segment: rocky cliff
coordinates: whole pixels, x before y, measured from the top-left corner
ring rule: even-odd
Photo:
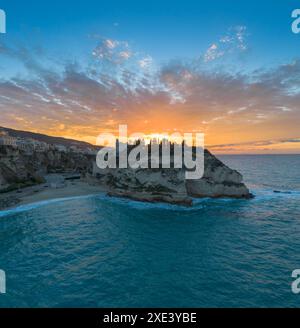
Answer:
[[[238,172],[229,168],[209,152],[205,149],[205,169],[203,177],[198,180],[185,180],[185,169],[140,169],[110,169],[100,170],[94,167],[94,174],[100,183],[104,184],[110,187],[109,195],[114,196],[125,197],[138,200],[152,202],[161,201],[171,203],[192,205],[192,198],[200,198],[207,197],[218,198],[222,197],[239,198],[251,198],[252,196],[248,189],[242,181],[242,175]]]
[[[250,198],[251,194],[243,182],[241,174],[225,165],[208,151],[205,151],[205,167],[204,176],[198,180],[185,180],[185,169],[165,169],[161,168],[157,169],[130,169],[108,169],[102,170],[95,168],[95,155],[89,155],[69,151],[67,152],[62,152],[55,150],[51,150],[43,152],[34,152],[30,154],[15,148],[8,146],[0,146],[0,193],[36,184],[43,182],[43,175],[50,173],[61,173],[69,171],[81,173],[88,175],[93,171],[92,167],[94,163],[94,178],[91,179],[93,183],[100,184],[107,189],[109,195],[130,198],[142,201],[155,202],[165,202],[179,204],[191,205],[194,197],[210,197],[214,198],[221,197],[244,198]]]
[[[202,179],[196,180],[187,180],[186,183],[187,194],[194,197],[211,197],[215,198],[222,197],[245,198],[251,198],[251,195],[248,189],[243,182],[243,178],[241,174],[235,170],[233,170],[228,167],[208,151],[206,149],[205,154],[205,167],[204,174]]]
[[[51,150],[43,152],[34,152],[30,154],[15,148],[7,146],[0,146],[0,192],[11,190],[16,188],[23,187],[42,182],[43,180],[43,176],[48,173],[72,171],[75,172],[86,173],[92,171],[92,166],[93,158],[85,154],[68,152],[68,153]]]

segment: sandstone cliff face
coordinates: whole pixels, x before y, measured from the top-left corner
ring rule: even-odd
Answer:
[[[91,172],[93,159],[86,155],[75,153],[65,153],[56,151],[36,152],[29,154],[14,148],[7,146],[0,146],[0,191],[17,185],[24,186],[41,182],[44,174],[52,172],[63,172],[69,170],[80,172]]]
[[[241,174],[235,170],[233,170],[228,167],[219,160],[208,151],[205,151],[205,167],[204,176],[199,180],[187,180],[186,183],[187,193],[194,197],[222,197],[245,198],[252,197],[248,189],[242,181],[243,179]]]
[[[244,198],[251,198],[251,194],[243,182],[241,174],[234,170],[230,169],[208,151],[206,149],[205,154],[205,169],[204,176],[198,180],[185,180],[185,169],[108,169],[103,170],[95,169],[95,174],[101,183],[106,185],[112,188],[108,195],[126,197],[138,200],[153,202],[160,201],[172,203],[191,205],[193,197],[209,197],[216,198],[221,197]]]
[[[165,202],[175,204],[185,204],[189,205],[193,202],[188,195],[185,184],[184,171],[179,169],[132,169],[106,169],[101,178],[102,182],[110,188],[109,195],[114,196],[125,197],[137,200],[151,202]]]
[[[9,187],[14,184],[19,184],[24,183],[34,178],[34,171],[29,168],[19,152],[9,147],[0,147],[0,190]]]

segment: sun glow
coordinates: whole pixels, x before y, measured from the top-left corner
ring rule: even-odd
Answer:
[[[155,141],[158,143],[162,142],[166,140],[173,143],[182,143],[183,139],[183,136],[178,133],[169,134],[167,133],[152,133],[150,134],[145,134],[143,137],[145,144],[149,144],[153,141]],[[137,138],[129,138],[130,143],[132,140],[133,142],[137,140]]]

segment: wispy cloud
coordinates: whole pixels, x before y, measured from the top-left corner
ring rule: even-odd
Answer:
[[[79,138],[91,141],[102,131],[114,131],[118,123],[129,123],[136,130],[154,129],[161,132],[172,131],[189,131],[200,130],[206,133],[208,143],[230,145],[232,140],[249,140],[250,135],[256,140],[295,140],[290,142],[297,144],[300,118],[299,106],[300,100],[300,60],[266,70],[262,69],[251,73],[232,73],[225,70],[212,71],[195,64],[195,60],[173,61],[157,66],[150,55],[137,53],[128,42],[102,38],[95,48],[88,64],[69,62],[49,64],[50,59],[45,60],[44,55],[22,47],[0,46],[0,55],[12,57],[24,66],[27,74],[0,80],[0,108],[2,125]],[[229,44],[244,51],[246,30],[240,28],[235,30],[234,36],[226,35],[218,41],[216,50],[223,44]]]
[[[233,152],[239,153],[240,152],[261,152],[266,153],[271,152],[275,150],[276,152],[281,151],[285,152],[286,148],[286,145],[290,145],[290,151],[294,149],[295,152],[299,152],[300,136],[299,138],[281,139],[277,139],[248,142],[234,143],[214,145],[208,145],[208,148],[213,151],[222,153]],[[293,143],[294,145],[296,147],[293,147]]]
[[[204,55],[204,62],[210,62],[229,54],[231,54],[237,51],[242,52],[246,51],[248,48],[246,41],[248,35],[246,26],[235,26],[237,27],[230,28],[226,34],[222,36],[219,40],[211,44]]]
[[[139,64],[141,68],[149,68],[152,64],[153,62],[153,58],[151,56],[147,55],[148,56],[144,57],[138,61]]]
[[[109,39],[105,39],[103,38],[98,44],[95,48],[92,53],[95,58],[101,60],[105,60],[116,64],[128,60],[132,55],[128,42]]]

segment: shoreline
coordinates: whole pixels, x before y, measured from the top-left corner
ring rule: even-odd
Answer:
[[[103,193],[109,197],[124,198],[138,202],[147,203],[158,203],[182,206],[183,207],[192,207],[197,204],[197,200],[206,199],[208,198],[212,200],[224,199],[229,200],[241,200],[241,198],[232,198],[228,197],[224,198],[216,198],[206,197],[200,198],[184,199],[183,198],[175,199],[170,198],[166,199],[160,195],[159,199],[154,196],[149,198],[149,194],[145,195],[141,193],[138,198],[137,195],[132,195],[116,191],[109,188],[104,185],[93,184],[86,179],[82,179],[74,181],[66,181],[64,186],[56,188],[51,187],[46,183],[24,188],[23,189],[0,194],[0,216],[2,212],[17,210],[20,207],[33,205],[50,201],[56,201],[72,198],[88,196],[95,196]],[[293,192],[300,193],[297,191],[280,191],[269,189],[271,190],[267,190],[269,194],[282,196],[295,194]],[[12,199],[16,201],[11,205],[3,206],[3,199]],[[254,198],[259,198],[258,194],[254,193]]]
[[[122,189],[112,188],[105,184],[100,184],[90,177],[84,178],[77,174],[63,173],[53,173],[45,176],[45,182],[35,185],[3,193],[0,193],[0,212],[15,209],[21,206],[57,199],[61,199],[84,196],[95,195],[100,193],[104,193],[111,197],[126,198],[140,202],[155,203],[164,203],[188,207],[193,206],[193,200],[207,197],[194,197],[180,194],[154,193],[149,192],[121,190]],[[251,197],[242,197],[242,199],[252,199],[253,195],[250,192]],[[224,197],[225,198],[236,198],[240,199],[240,197]],[[212,197],[206,196],[214,199],[223,197]]]
[[[138,195],[133,193],[133,194],[122,193],[112,189],[104,185],[94,184],[90,181],[86,179],[79,179],[81,180],[69,181],[65,181],[64,184],[56,188],[50,186],[49,182],[44,183],[0,194],[0,212],[5,211],[13,210],[25,205],[29,205],[46,201],[73,198],[71,197],[89,196],[104,193],[110,197],[125,198],[139,202],[150,203],[162,203],[187,207],[191,207],[193,203],[191,198],[185,198],[181,197],[175,198],[165,195],[156,196],[142,193]],[[61,179],[64,174],[56,175],[56,178]]]
[[[0,212],[16,208],[20,206],[51,200],[56,199],[62,199],[72,197],[82,196],[86,196],[109,191],[104,186],[98,185],[94,185],[90,184],[85,180],[82,179],[74,181],[65,181],[64,185],[57,188],[53,188],[47,183],[37,185],[1,194],[0,195]]]

